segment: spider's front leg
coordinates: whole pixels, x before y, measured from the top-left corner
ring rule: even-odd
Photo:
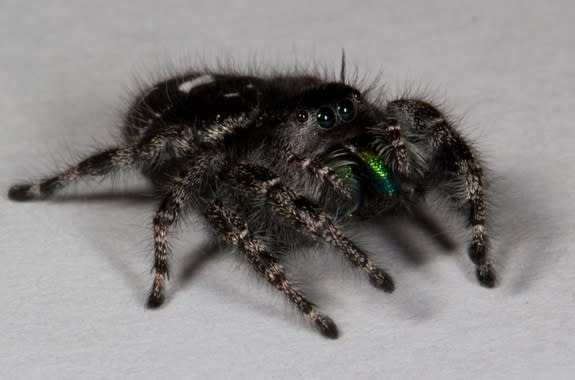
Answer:
[[[283,268],[277,261],[276,257],[266,250],[263,244],[256,239],[246,223],[237,215],[218,200],[213,200],[206,210],[207,220],[216,232],[219,239],[238,249],[259,274],[263,276],[266,281],[285,294],[292,303],[296,305],[301,312],[312,321],[324,336],[334,339],[338,337],[338,328],[330,318],[319,313],[311,302],[307,300],[297,288],[287,278]]]
[[[429,165],[428,181],[433,184],[446,185],[450,196],[467,211],[468,219],[473,231],[473,236],[468,250],[468,254],[471,260],[476,266],[476,274],[479,281],[483,286],[494,287],[497,281],[495,272],[488,256],[489,242],[485,226],[486,222],[486,211],[483,170],[476,153],[444,115],[432,105],[416,99],[401,99],[391,102],[388,106],[387,111],[394,115],[407,125],[411,125],[413,134],[420,141],[425,143],[432,152]]]
[[[300,232],[311,237],[322,240],[333,246],[342,253],[356,266],[367,272],[371,283],[376,287],[391,293],[394,289],[393,279],[384,270],[378,267],[349,239],[343,233],[333,222],[327,214],[303,196],[297,194],[285,186],[277,175],[266,168],[250,162],[242,162],[232,169],[228,177],[236,188],[250,196],[263,197],[273,212],[280,221],[291,226]]]
[[[151,165],[159,160],[162,153],[170,146],[175,155],[193,151],[195,147],[189,128],[173,126],[160,129],[136,142],[122,147],[106,150],[98,153],[83,160],[77,164],[58,174],[36,183],[28,184],[18,184],[10,187],[8,195],[11,200],[22,201],[47,198],[56,191],[63,188],[81,177],[94,176],[104,176],[116,170],[138,166]]]

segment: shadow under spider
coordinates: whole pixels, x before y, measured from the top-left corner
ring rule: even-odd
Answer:
[[[411,218],[415,223],[431,237],[432,237],[437,244],[441,246],[441,248],[447,252],[451,252],[455,250],[458,245],[439,221],[428,209],[422,206],[413,207]]]
[[[138,189],[127,189],[119,191],[109,190],[95,192],[81,193],[76,192],[72,193],[63,193],[52,196],[49,200],[55,202],[120,202],[134,204],[149,203],[159,199],[151,190],[144,188],[140,188]]]
[[[198,247],[188,254],[183,262],[183,267],[178,277],[178,281],[180,282],[179,287],[182,287],[192,280],[193,276],[202,270],[208,262],[223,254],[224,252],[229,251],[229,248],[223,246],[217,242],[210,240],[204,242]]]
[[[458,246],[458,242],[451,237],[441,220],[433,214],[429,206],[423,204],[413,208],[410,213],[403,213],[399,215],[386,215],[367,222],[370,227],[375,228],[381,233],[385,235],[387,240],[397,247],[398,257],[408,265],[420,266],[426,262],[430,255],[428,242],[422,242],[428,238],[434,243],[436,249],[431,250],[448,253],[453,252]],[[207,240],[187,253],[181,261],[181,269],[177,275],[177,279],[172,290],[172,295],[180,290],[193,280],[194,276],[201,272],[209,262],[227,253],[232,254],[230,248],[213,241]],[[56,202],[121,202],[125,204],[152,204],[159,198],[149,188],[139,187],[114,191],[110,190],[97,192],[60,194],[50,199]],[[141,279],[135,274],[126,269],[127,276],[136,288],[139,295],[141,288]],[[427,315],[431,312],[419,304],[414,313],[423,315]],[[311,291],[318,299],[322,299],[325,293],[317,289]],[[124,265],[123,261],[113,257],[114,264]],[[306,284],[307,288],[315,289],[313,284]],[[283,314],[279,308],[276,314]]]
[[[390,242],[396,248],[392,251],[398,252],[401,260],[412,266],[419,266],[425,263],[428,259],[431,251],[437,251],[436,247],[440,248],[440,252],[447,254],[454,253],[459,244],[451,235],[445,225],[435,216],[427,205],[423,204],[414,206],[409,212],[403,212],[399,214],[389,214],[378,217],[368,222],[370,228],[380,234],[385,235],[386,240]],[[430,246],[427,240],[431,240],[434,244]]]
[[[520,178],[514,177],[514,173],[507,173],[498,177],[494,182],[492,191],[497,194],[495,212],[493,218],[497,229],[493,228],[497,250],[493,250],[496,261],[499,265],[502,279],[508,284],[507,291],[511,294],[518,294],[531,288],[555,260],[558,250],[549,248],[556,239],[559,232],[558,226],[561,222],[545,202],[537,201],[534,191],[551,194],[552,190],[545,188],[546,184],[551,182],[546,180],[538,173],[531,178],[524,177]]]

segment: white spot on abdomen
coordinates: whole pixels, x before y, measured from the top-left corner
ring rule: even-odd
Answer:
[[[185,93],[189,93],[193,88],[211,83],[215,81],[215,78],[211,75],[202,75],[191,80],[181,83],[178,88],[181,92]]]
[[[239,97],[240,97],[240,93],[238,92],[231,92],[233,93],[228,93],[224,94],[224,97],[228,98]]]

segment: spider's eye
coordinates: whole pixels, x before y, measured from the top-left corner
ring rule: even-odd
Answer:
[[[304,123],[308,120],[308,114],[307,112],[302,110],[298,110],[296,113],[296,119],[298,122],[303,124]]]
[[[334,111],[332,108],[323,106],[325,107],[320,107],[316,115],[316,118],[319,125],[322,129],[329,129],[333,127],[336,123],[336,116]]]
[[[354,119],[356,114],[356,108],[354,103],[349,99],[345,99],[341,101],[340,101],[337,106],[337,111],[339,115],[339,116],[344,122],[348,122]]]

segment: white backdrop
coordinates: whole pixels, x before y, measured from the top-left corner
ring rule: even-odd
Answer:
[[[389,97],[409,89],[430,94],[462,121],[462,128],[485,154],[492,178],[494,250],[502,279],[500,287],[489,291],[477,285],[462,241],[449,255],[410,221],[393,221],[355,236],[394,275],[398,289],[392,296],[377,291],[331,252],[304,253],[291,258],[289,268],[303,289],[337,322],[342,334],[338,341],[325,340],[278,294],[253,276],[251,270],[230,252],[208,257],[203,253],[204,231],[192,221],[181,229],[174,250],[174,274],[165,308],[150,312],[143,307],[151,278],[151,220],[154,204],[136,183],[125,189],[118,182],[79,186],[53,202],[14,203],[0,196],[0,378],[140,378],[360,379],[385,378],[567,378],[573,373],[575,280],[573,252],[575,107],[575,10],[572,2],[478,1],[288,1],[201,2],[197,1],[0,1],[0,187],[5,195],[11,183],[42,175],[100,146],[114,143],[119,114],[138,78],[154,77],[168,64],[235,58],[239,64],[254,61],[265,65],[322,64],[337,71],[342,47],[360,74],[372,77],[380,73]],[[460,237],[456,219],[443,217],[443,223]]]

